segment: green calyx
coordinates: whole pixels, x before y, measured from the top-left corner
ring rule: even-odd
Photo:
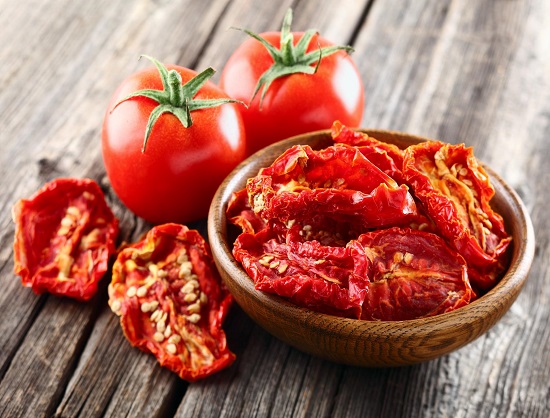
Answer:
[[[160,116],[166,113],[174,114],[185,128],[192,126],[193,122],[191,116],[191,112],[196,110],[216,107],[226,103],[234,103],[239,101],[224,98],[218,99],[209,99],[199,100],[194,98],[201,88],[214,74],[215,70],[210,67],[200,73],[186,83],[182,85],[182,76],[175,70],[169,70],[161,63],[155,59],[145,55],[141,55],[154,63],[160,74],[164,90],[145,89],[137,91],[119,101],[113,108],[111,112],[121,103],[136,97],[146,97],[155,101],[159,104],[150,114],[145,132],[144,142],[142,148],[142,153],[144,153],[153,127]]]
[[[261,88],[260,109],[266,93],[273,81],[281,77],[298,73],[315,74],[323,58],[344,49],[347,53],[353,52],[353,48],[349,46],[335,46],[319,47],[316,51],[306,52],[313,36],[317,34],[316,30],[311,29],[305,32],[301,39],[294,45],[291,31],[292,13],[292,9],[288,9],[284,19],[281,31],[280,50],[272,45],[266,40],[255,33],[245,29],[240,29],[263,44],[266,48],[271,56],[274,62],[270,68],[263,73],[259,79],[250,102],[252,102]]]

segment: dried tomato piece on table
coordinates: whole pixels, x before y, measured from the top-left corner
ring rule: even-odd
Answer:
[[[495,192],[487,173],[474,157],[473,149],[462,144],[453,145],[435,141],[410,146],[405,152],[403,172],[406,180],[411,186],[429,216],[434,222],[441,235],[449,241],[467,261],[470,268],[469,274],[472,284],[481,290],[486,290],[493,287],[505,267],[506,250],[512,238],[507,234],[502,217],[491,208],[490,201]]]
[[[410,229],[393,228],[364,234],[357,239],[370,263],[368,290],[364,301],[361,318],[369,320],[407,320],[437,315],[456,309],[469,303],[475,296],[468,279],[466,261],[441,238],[431,233]]]
[[[113,266],[112,282],[109,287],[109,306],[120,317],[121,327],[126,337],[132,345],[155,356],[161,365],[176,373],[183,379],[191,382],[208,376],[232,364],[236,356],[228,349],[222,325],[232,301],[232,297],[224,286],[213,262],[209,246],[198,232],[177,224],[164,224],[152,228],[142,240],[121,250]]]
[[[354,222],[363,229],[407,224],[418,216],[414,200],[405,185],[399,185],[370,161],[354,147],[343,144],[337,144],[317,151],[308,146],[298,145],[290,148],[275,160],[271,166],[260,170],[257,176],[247,181],[247,189],[250,205],[253,211],[265,220],[276,219],[283,221],[306,219],[317,213],[337,221],[344,220]]]
[[[115,252],[115,243],[118,232],[118,221],[107,205],[103,194],[96,182],[90,179],[59,178],[47,183],[29,199],[22,199],[15,204],[12,212],[15,225],[14,251],[15,273],[21,276],[23,285],[31,288],[38,294],[45,292],[74,298],[78,300],[89,300],[97,291],[98,283],[108,268],[109,257]]]

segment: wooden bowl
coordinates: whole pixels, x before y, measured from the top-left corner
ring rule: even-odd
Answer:
[[[256,290],[253,282],[232,255],[233,226],[228,225],[225,213],[227,205],[232,193],[245,187],[247,179],[256,175],[259,169],[268,165],[287,148],[296,144],[307,144],[318,150],[333,143],[329,131],[320,131],[291,138],[272,145],[258,152],[239,165],[222,183],[213,200],[208,217],[208,235],[215,261],[225,283],[242,309],[258,324],[279,339],[298,349],[316,356],[340,363],[359,366],[378,367],[409,365],[433,359],[449,353],[471,342],[491,328],[506,312],[515,300],[526,280],[534,255],[535,242],[533,228],[528,212],[518,196],[499,176],[485,166],[496,192],[492,205],[504,218],[507,229],[513,237],[511,263],[505,275],[495,287],[485,295],[466,306],[451,312],[427,318],[404,321],[367,321],[343,318],[320,313],[294,305],[281,297]],[[363,130],[379,140],[405,147],[428,139],[402,133],[376,130]]]

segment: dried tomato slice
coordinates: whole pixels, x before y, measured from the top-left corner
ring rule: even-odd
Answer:
[[[494,189],[490,183],[488,175],[473,155],[473,149],[466,147],[462,144],[452,145],[434,141],[411,146],[405,152],[403,173],[407,181],[444,238],[448,239],[453,246],[464,256],[470,267],[470,278],[473,284],[483,291],[492,287],[505,266],[505,252],[511,240],[510,236],[506,233],[502,217],[491,209],[490,201],[494,194]]]
[[[458,253],[450,248],[443,239],[431,233],[410,229],[393,228],[363,234],[357,240],[364,248],[365,254],[370,263],[368,291],[363,306],[361,318],[369,320],[407,320],[437,315],[456,309],[469,303],[475,296],[468,279],[466,262]]]
[[[115,252],[115,242],[118,231],[118,221],[107,205],[103,194],[97,183],[90,179],[59,178],[46,184],[29,199],[23,199],[17,202],[13,209],[13,219],[16,225],[14,244],[15,273],[21,276],[23,285],[31,288],[37,293],[49,292],[53,294],[66,296],[81,300],[89,300],[97,291],[98,282],[107,270],[109,257]]]
[[[304,228],[295,222],[282,240],[275,232],[275,228],[267,228],[256,234],[241,234],[235,242],[233,253],[237,261],[241,262],[248,274],[253,280],[257,289],[287,298],[297,305],[326,313],[355,318],[359,318],[368,280],[365,274],[365,257],[358,257],[354,247],[339,247],[323,246],[317,241],[293,240],[298,236],[303,236],[299,232],[309,232],[309,228]]]
[[[112,281],[109,287],[109,306],[119,316],[123,331],[130,344],[154,355],[161,365],[176,373],[183,379],[191,382],[208,376],[232,364],[236,356],[228,349],[222,325],[232,301],[232,297],[223,284],[213,262],[209,246],[198,232],[176,224],[164,224],[152,228],[144,239],[121,250],[113,267]]]
[[[353,130],[345,126],[340,121],[335,121],[332,127],[331,134],[334,142],[346,144],[353,146],[374,164],[385,173],[400,184],[402,183],[402,170],[404,154],[400,148],[393,144],[385,143],[362,132]]]
[[[334,220],[353,219],[365,229],[369,228],[407,224],[418,216],[415,203],[406,186],[400,186],[365,157],[354,147],[342,144],[338,144],[318,151],[314,151],[311,147],[297,145],[287,150],[269,167],[260,170],[259,174],[247,182],[247,188],[250,204],[254,212],[264,219],[278,219],[284,222],[291,220],[307,219],[316,214],[321,214]]]

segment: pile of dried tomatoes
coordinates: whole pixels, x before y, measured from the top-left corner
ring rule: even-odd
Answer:
[[[332,131],[334,145],[320,150],[300,145],[292,147],[247,182],[246,188],[234,194],[227,210],[229,220],[243,230],[234,243],[233,253],[253,280],[257,289],[283,296],[298,305],[326,313],[366,320],[407,320],[437,315],[466,305],[496,284],[506,265],[506,251],[512,239],[505,230],[502,217],[492,209],[489,203],[494,193],[488,175],[475,158],[471,148],[434,141],[412,145],[403,150],[335,122]]]

